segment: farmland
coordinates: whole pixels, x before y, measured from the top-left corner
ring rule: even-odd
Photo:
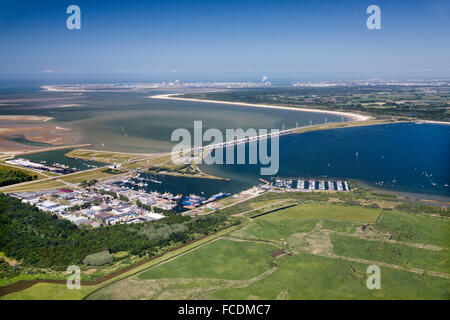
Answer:
[[[339,194],[323,193],[266,193],[222,209],[219,213],[241,220],[240,224],[220,231],[178,248],[174,245],[171,250],[144,263],[134,266],[105,280],[82,286],[81,290],[68,290],[64,284],[48,283],[39,283],[23,290],[2,296],[1,299],[223,299],[313,299],[412,299],[425,298],[449,299],[450,269],[448,264],[449,236],[448,209],[440,207],[402,201],[397,196],[376,193],[362,188],[355,188],[352,192]],[[367,267],[374,264],[381,268],[382,290],[367,290],[366,283],[368,276]],[[98,268],[94,274],[84,274],[90,267],[83,269],[82,279],[91,280],[111,269],[108,274],[118,270],[120,262]],[[130,254],[122,250],[114,255]]]
[[[449,299],[450,275],[448,237],[450,227],[448,218],[428,215],[324,203],[300,205],[251,219],[235,231],[185,254],[103,288],[90,295],[91,299],[313,299]],[[366,288],[367,267],[373,264],[381,266],[382,286],[380,290],[370,290]]]

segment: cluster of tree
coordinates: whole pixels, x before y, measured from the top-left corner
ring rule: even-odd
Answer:
[[[19,267],[17,264],[13,266],[11,265],[7,262],[3,260],[4,259],[0,257],[0,278],[2,278],[6,279],[11,278],[20,274]]]
[[[161,213],[167,216],[169,215],[173,215],[178,214],[175,210],[165,210],[161,208],[145,204],[144,204],[139,200],[137,200],[136,203],[137,206],[146,210],[158,213]]]
[[[110,254],[109,251],[105,250],[106,251],[103,251],[91,254],[85,257],[84,261],[83,259],[83,264],[88,265],[95,266],[99,266],[111,263],[114,259],[114,255]]]
[[[99,203],[94,203],[95,201],[91,202],[87,202],[83,204],[79,205],[76,205],[68,208],[68,210],[73,212],[74,211],[78,211],[78,210],[90,208],[93,204],[94,205],[100,204],[100,201],[97,201]]]
[[[149,211],[153,210],[152,209],[150,205],[144,204],[139,200],[137,200],[136,203],[137,206],[141,208],[145,209]]]
[[[425,101],[420,90],[424,87],[402,87],[385,85],[372,87],[362,86],[348,86],[317,88],[308,87],[298,88],[270,88],[246,90],[189,94],[183,96],[189,98],[255,103],[273,103],[281,105],[307,105],[330,110],[356,110],[380,116],[400,116],[431,120],[450,121],[450,115],[448,111],[448,88],[431,87],[435,92]],[[363,103],[384,103],[382,108],[361,105]],[[414,101],[410,103],[404,103],[405,99]],[[399,99],[403,102],[398,103]]]
[[[23,203],[19,200],[0,193],[0,249],[6,256],[22,261],[23,266],[51,268],[55,270],[65,270],[69,265],[82,263],[85,257],[93,253],[107,250],[112,253],[126,251],[133,255],[146,256],[153,256],[162,248],[174,243],[183,243],[199,236],[205,235],[231,225],[233,222],[224,215],[218,215],[214,214],[195,218],[179,215],[169,216],[161,220],[132,225],[120,224],[89,229],[81,229],[69,221],[39,210],[35,207]]]
[[[153,207],[153,212],[165,214],[163,215],[171,215],[176,214],[178,213],[174,210],[166,210],[162,208],[158,207]]]
[[[112,174],[120,174],[126,172],[123,170],[116,169],[110,168],[108,168],[102,171],[105,173]]]
[[[81,187],[86,188],[94,185],[99,181],[95,179],[92,180],[88,180],[90,181],[83,180],[80,184]]]
[[[110,191],[95,189],[96,192],[98,192],[103,195],[109,195],[115,199],[119,198],[118,197],[117,193],[113,191]]]
[[[182,242],[188,240],[188,236],[186,232],[188,229],[186,225],[182,223],[176,223],[169,225],[165,224],[161,225],[149,225],[144,228],[141,228],[138,232],[138,234],[143,235],[151,240],[166,239],[172,238]]]
[[[37,179],[37,175],[33,175],[33,176],[20,171],[12,170],[6,170],[0,169],[0,187],[6,186],[8,185],[20,183],[30,181]]]

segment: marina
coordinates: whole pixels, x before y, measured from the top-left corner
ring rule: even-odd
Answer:
[[[182,207],[189,210],[218,200],[233,195],[230,193],[222,193],[222,192],[215,195],[214,195],[207,199],[204,197],[199,196],[192,194],[188,195],[190,196],[185,196],[185,200],[181,203],[185,206]]]
[[[275,188],[284,189],[288,191],[310,192],[313,191],[335,191],[346,192],[351,191],[349,182],[344,180],[327,179],[319,178],[272,178],[270,185]]]
[[[28,154],[24,154],[19,157],[15,158],[9,161],[18,161],[20,166],[24,164],[35,167],[35,169],[43,168],[50,165],[56,164],[61,169],[66,169],[66,173],[64,170],[58,170],[63,172],[58,172],[56,173],[64,174],[90,169],[102,167],[107,164],[97,161],[79,159],[66,156],[66,154],[75,149],[73,148],[63,148],[55,150],[41,152],[37,152]]]
[[[76,167],[70,168],[69,166],[55,162],[51,165],[46,165],[46,161],[42,160],[38,163],[32,162],[28,160],[21,158],[10,160],[5,161],[5,163],[13,165],[18,165],[23,167],[32,169],[46,172],[50,172],[58,174],[67,174],[76,172],[80,169],[74,168]]]

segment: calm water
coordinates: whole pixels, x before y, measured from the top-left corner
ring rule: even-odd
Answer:
[[[169,151],[175,143],[169,142],[172,131],[177,128],[192,129],[194,120],[203,120],[203,129],[212,128],[270,128],[293,127],[297,124],[302,125],[323,123],[326,117],[329,122],[342,121],[340,117],[322,114],[275,110],[227,105],[148,99],[147,96],[162,93],[157,91],[142,93],[55,93],[43,92],[37,87],[31,87],[0,89],[0,114],[53,116],[51,123],[82,132],[81,143],[91,143],[98,149],[139,153]],[[278,176],[289,177],[319,177],[324,176],[336,178],[357,179],[381,188],[403,191],[444,195],[449,196],[450,172],[449,168],[450,126],[426,124],[396,124],[313,132],[282,137],[280,141],[280,168]],[[154,190],[187,194],[192,193],[209,195],[220,192],[236,192],[259,183],[259,167],[246,165],[203,165],[202,170],[208,173],[232,179],[227,181],[166,177],[162,177],[163,184],[154,184]],[[86,164],[96,163],[70,159],[63,157],[68,149],[26,156],[32,161],[44,160],[63,163],[80,168],[86,168]],[[62,108],[64,104],[76,104],[79,106]]]
[[[296,135],[285,136],[280,139],[280,169],[277,175],[284,177],[326,177],[352,179],[356,179],[381,188],[400,191],[443,195],[450,196],[450,154],[450,126],[429,124],[409,124],[383,125],[312,132]],[[257,183],[259,178],[259,167],[255,165],[218,165],[210,166],[204,165],[200,168],[207,173],[230,178],[243,184]]]
[[[205,179],[195,178],[179,177],[164,175],[147,175],[148,178],[157,180],[163,182],[160,184],[147,180],[144,181],[149,185],[143,188],[147,191],[157,191],[161,193],[170,192],[173,194],[180,194],[185,195],[194,194],[206,197],[208,197],[221,192],[237,193],[249,186],[238,181]]]
[[[312,122],[313,124],[324,123],[326,118],[329,122],[341,121],[341,117],[317,113],[276,110],[218,104],[150,99],[146,96],[169,92],[152,91],[141,93],[134,92],[106,93],[100,92],[78,93],[46,92],[28,88],[25,93],[19,94],[4,89],[0,94],[0,100],[10,100],[14,105],[4,105],[0,107],[0,114],[29,115],[39,115],[53,117],[48,123],[82,132],[82,138],[77,143],[87,143],[94,144],[93,148],[114,151],[143,153],[164,152],[170,151],[176,143],[169,140],[174,129],[185,128],[192,132],[194,121],[202,119],[204,130],[211,128],[217,128],[223,131],[228,128],[252,128],[259,129],[284,128],[306,125]],[[69,107],[60,107],[68,104],[77,105]]]
[[[280,137],[280,169],[277,176],[288,177],[324,177],[360,180],[370,185],[388,190],[450,196],[450,169],[449,165],[450,135],[450,126],[423,124],[395,124],[312,132],[296,135]],[[163,184],[148,182],[149,186],[145,189],[163,192],[168,191],[185,195],[192,193],[208,196],[221,192],[235,193],[260,183],[259,178],[267,179],[267,176],[259,176],[259,165],[200,165],[204,172],[231,179],[227,181],[185,178],[166,176],[156,176]]]

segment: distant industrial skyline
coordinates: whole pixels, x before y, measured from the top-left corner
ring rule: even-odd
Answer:
[[[0,71],[1,75],[21,73],[98,73],[136,74],[158,72],[204,72],[260,72],[308,72],[331,73],[335,72],[366,73],[409,73],[447,75],[450,70],[450,42],[447,37],[450,26],[450,2],[444,1],[280,1],[134,1],[119,2],[99,1],[8,1],[0,2],[0,38],[2,45],[0,52]],[[377,4],[381,9],[382,30],[370,30],[366,28],[367,6]],[[68,30],[66,26],[67,6],[77,4],[81,9],[81,30]]]

